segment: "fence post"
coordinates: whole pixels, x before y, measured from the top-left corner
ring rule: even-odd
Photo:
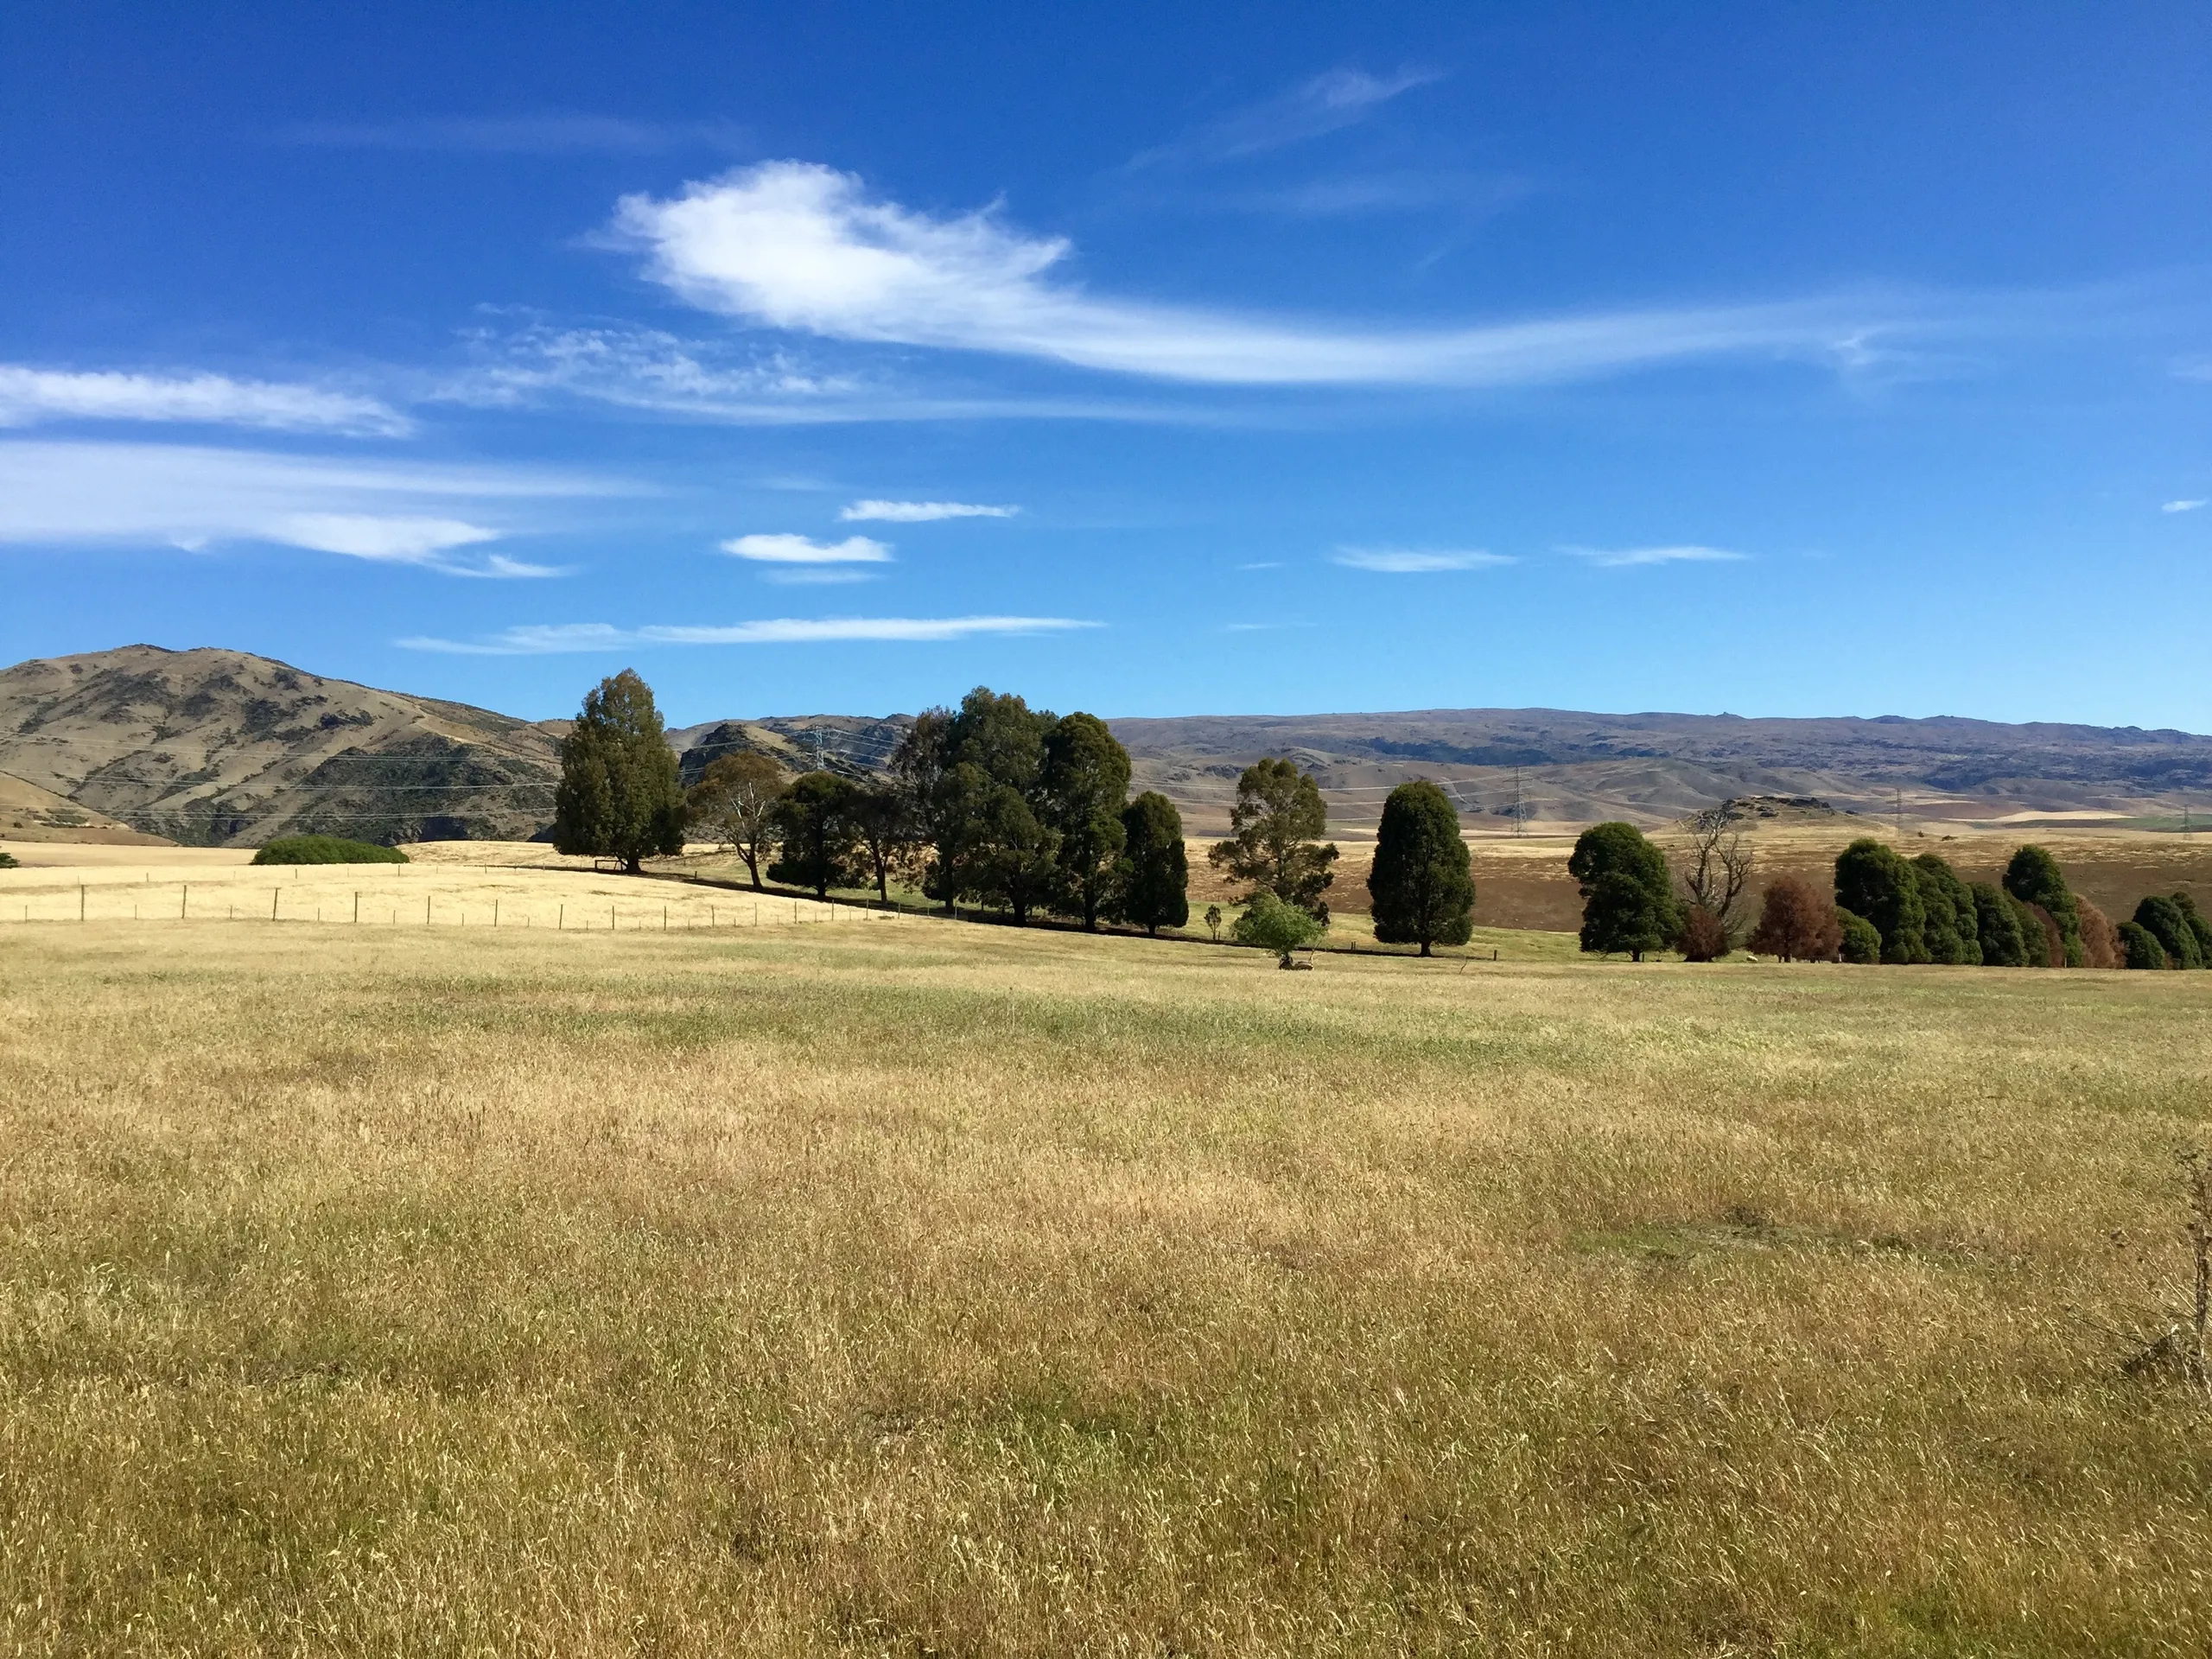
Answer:
[[[79,918],[80,924],[86,920],[86,892],[85,884],[79,883]]]
[[[188,918],[188,883],[182,884],[180,907],[180,919],[183,920]]]
[[[499,899],[495,896],[494,904],[494,912],[493,925],[495,930],[499,924]]]
[[[669,912],[668,906],[664,905],[664,932],[667,931],[669,924]]]
[[[431,924],[431,896],[426,893],[425,903],[425,922],[426,927]]]
[[[271,921],[275,922],[277,918],[278,900],[281,889],[272,889]]]
[[[353,896],[353,925],[358,925],[360,903],[360,893],[357,890]]]
[[[565,925],[565,904],[561,904],[558,908],[558,914],[556,918],[556,931],[564,931]]]

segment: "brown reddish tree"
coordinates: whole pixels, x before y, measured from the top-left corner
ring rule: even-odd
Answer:
[[[1802,879],[1785,874],[1773,881],[1766,890],[1759,920],[1748,943],[1753,950],[1776,955],[1785,960],[1834,960],[1841,942],[1840,924],[1833,899]]]

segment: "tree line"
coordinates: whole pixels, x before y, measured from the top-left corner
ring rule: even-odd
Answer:
[[[1568,864],[1585,903],[1580,944],[1585,951],[1631,955],[1672,947],[1693,961],[1712,961],[1740,945],[1785,960],[1831,960],[1862,963],[2114,968],[2212,967],[2212,928],[2187,893],[2145,898],[2130,920],[2116,925],[2085,897],[2071,891],[2057,861],[2046,848],[2025,844],[2016,850],[1999,882],[1969,882],[1935,851],[1910,858],[1873,836],[1856,839],[1835,860],[1832,894],[1798,876],[1784,875],[1767,885],[1756,923],[1746,927],[1742,908],[1752,869],[1751,850],[1722,810],[1693,819],[1690,847],[1678,877],[1656,844],[1625,822],[1596,825],[1580,836]]]

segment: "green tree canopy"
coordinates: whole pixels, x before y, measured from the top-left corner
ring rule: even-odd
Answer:
[[[772,880],[812,889],[819,898],[826,898],[830,887],[856,886],[862,878],[852,812],[861,791],[851,780],[826,772],[813,772],[797,777],[779,798],[775,812],[775,827],[781,853],[768,872]]]
[[[1210,849],[1209,861],[1235,877],[1307,912],[1325,927],[1329,909],[1322,895],[1332,884],[1338,849],[1319,840],[1326,830],[1326,808],[1316,780],[1287,759],[1265,758],[1242,772],[1231,815],[1231,836]]]
[[[2186,891],[2177,891],[2171,897],[2196,940],[2201,966],[2212,969],[2212,919],[2209,919],[2202,913],[2192,894]]]
[[[1467,847],[1461,837],[1458,814],[1441,790],[1433,782],[1415,779],[1393,788],[1384,804],[1368,887],[1371,896],[1375,938],[1381,943],[1417,943],[1422,957],[1431,957],[1433,944],[1465,944],[1471,936],[1475,892]]]
[[[1878,964],[1883,958],[1883,939],[1879,931],[1872,922],[1839,905],[1836,911],[1840,929],[1839,957],[1843,963],[1864,965]]]
[[[1146,791],[1134,798],[1122,811],[1123,848],[1115,888],[1116,914],[1154,934],[1161,926],[1181,927],[1188,921],[1186,851],[1180,813],[1173,803],[1158,792]]]
[[[2005,888],[2019,901],[2041,907],[2057,924],[2068,967],[2086,966],[2086,951],[2075,902],[2057,861],[2048,850],[2036,845],[2024,845],[2017,850],[2007,868],[2004,879]]]
[[[1931,963],[1978,966],[1982,961],[1977,908],[1971,888],[1940,855],[1931,852],[1920,855],[1910,862],[1923,910],[1923,938]]]
[[[2164,969],[2170,965],[2167,954],[2158,938],[2142,925],[2132,920],[2120,925],[2118,930],[2125,968],[2131,969]]]
[[[251,861],[256,865],[409,863],[407,855],[396,848],[322,835],[305,835],[273,839],[257,851]]]
[[[615,857],[628,874],[640,873],[643,858],[682,852],[685,808],[678,780],[677,758],[666,742],[664,726],[649,688],[635,671],[626,668],[588,694],[574,727],[561,745],[562,776],[556,790],[552,836],[556,850],[565,855]]]
[[[1232,927],[1232,937],[1240,943],[1277,952],[1282,967],[1293,965],[1293,952],[1320,937],[1325,925],[1302,906],[1278,899],[1271,890],[1262,887],[1253,894]]]
[[[2176,969],[2196,969],[2204,965],[2194,930],[2190,927],[2187,915],[2171,897],[2152,896],[2141,899],[2133,917],[2133,923],[2154,937]]]
[[[1071,913],[1080,916],[1086,929],[1095,931],[1100,913],[1110,903],[1116,871],[1127,839],[1122,817],[1131,776],[1130,757],[1101,720],[1078,711],[1062,717],[1047,734],[1042,779],[1043,803],[1058,836],[1057,859],[1063,879],[1061,903]]]
[[[1978,938],[1983,965],[2010,967],[2039,965],[2042,960],[2042,939],[2038,923],[2032,960],[2028,941],[2022,929],[2022,914],[2016,902],[1994,884],[1979,883],[1971,885],[1970,893],[1974,904]]]
[[[1592,954],[1624,951],[1639,962],[1645,951],[1660,949],[1678,931],[1681,919],[1664,855],[1638,829],[1622,821],[1593,825],[1580,835],[1567,865],[1585,902],[1580,948]]]
[[[776,807],[784,789],[783,771],[772,759],[754,750],[740,750],[718,756],[708,764],[689,793],[687,803],[690,824],[721,845],[734,850],[745,862],[754,890],[761,890],[761,859],[772,847]]]
[[[1913,868],[1892,848],[1870,836],[1853,841],[1835,862],[1835,899],[1838,906],[1872,923],[1882,938],[1881,961],[1894,963],[1920,963],[1931,960],[1923,933],[1925,917],[1918,877]]]

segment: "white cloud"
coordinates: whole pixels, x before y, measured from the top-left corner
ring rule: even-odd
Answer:
[[[1873,326],[1865,309],[1822,302],[1594,314],[1450,330],[1361,330],[1251,319],[1234,314],[1096,296],[1054,275],[1071,251],[1065,239],[1024,237],[991,210],[940,219],[867,197],[858,178],[817,164],[784,161],[742,168],[665,200],[639,194],[620,200],[614,228],[624,242],[645,251],[648,274],[693,305],[755,324],[849,340],[982,351],[1046,359],[1088,368],[1220,385],[1417,385],[1490,386],[1556,381],[1726,353],[1828,359]]]
[[[1020,510],[1018,506],[980,505],[939,501],[903,501],[868,499],[853,502],[840,511],[839,518],[844,521],[874,521],[914,523],[972,518],[1007,518],[1015,516]]]
[[[412,430],[411,422],[378,399],[295,384],[238,380],[211,373],[172,377],[109,372],[67,372],[0,364],[0,427],[64,420],[101,420],[219,424],[283,430],[332,432],[359,435],[395,436]]]
[[[1432,550],[1349,546],[1338,549],[1332,560],[1338,564],[1368,571],[1396,574],[1434,573],[1495,567],[1515,563],[1511,557],[1479,550]]]
[[[394,643],[409,649],[468,654],[521,655],[599,652],[657,645],[700,645],[850,642],[940,642],[983,635],[1033,634],[1096,627],[1099,623],[1069,619],[1012,616],[970,616],[943,619],[879,618],[782,619],[725,626],[652,626],[626,630],[599,623],[516,626],[478,643],[423,637],[405,638]]]
[[[1276,96],[1232,112],[1195,130],[1179,141],[1141,153],[1127,165],[1132,169],[1160,165],[1240,160],[1355,125],[1405,92],[1441,79],[1440,72],[1407,69],[1389,77],[1376,77],[1354,68],[1338,68],[1316,76]]]
[[[2171,514],[2183,513],[2201,509],[2208,505],[2207,499],[2183,499],[2165,502],[2162,507],[2162,512]]]
[[[1560,550],[1604,568],[1622,568],[1682,563],[1740,562],[1751,556],[1739,552],[1695,544],[1681,544],[1616,550],[1569,547]]]
[[[890,546],[868,537],[855,536],[836,543],[820,543],[794,533],[747,534],[720,543],[722,550],[740,558],[754,562],[788,565],[823,565],[889,563],[893,557]]]
[[[260,541],[377,561],[414,564],[455,575],[527,577],[559,574],[553,569],[499,554],[457,559],[458,550],[545,527],[537,502],[636,493],[620,480],[509,468],[357,461],[189,446],[18,440],[0,442],[0,543],[66,545],[103,543],[200,549],[222,542]]]

